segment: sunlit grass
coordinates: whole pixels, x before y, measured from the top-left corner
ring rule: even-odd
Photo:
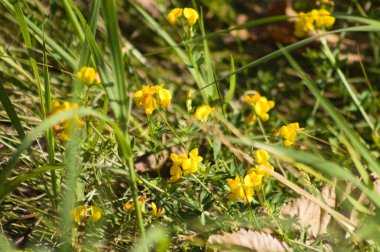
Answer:
[[[114,251],[193,251],[214,250],[243,251],[247,248],[256,251],[310,251],[340,250],[377,251],[379,243],[378,230],[380,156],[378,78],[380,59],[378,44],[380,25],[373,10],[380,7],[368,0],[364,5],[342,1],[318,1],[302,4],[295,1],[280,13],[261,3],[234,3],[226,1],[193,1],[185,5],[176,1],[72,1],[52,2],[45,6],[39,1],[16,2],[0,0],[0,19],[3,23],[0,34],[0,149],[2,154],[0,180],[0,250]],[[352,63],[346,60],[347,55],[364,56]],[[242,24],[234,20],[241,14],[249,20]],[[244,30],[249,36],[244,38],[231,31]],[[280,40],[273,30],[289,38]],[[226,10],[232,11],[230,16],[222,14]]]

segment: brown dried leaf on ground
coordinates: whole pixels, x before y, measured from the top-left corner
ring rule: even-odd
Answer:
[[[228,245],[226,244],[232,245],[236,245],[241,247],[245,247],[250,250],[259,252],[274,251],[280,252],[281,251],[291,251],[287,244],[281,241],[274,237],[270,234],[259,232],[242,229],[237,232],[231,233],[226,233],[222,235],[211,235],[208,240],[208,244]],[[219,251],[227,251],[225,250],[216,250]]]
[[[331,215],[326,212],[318,205],[312,202],[304,197],[299,198],[291,200],[281,208],[280,213],[282,217],[296,217],[301,228],[307,229],[308,233],[315,237],[321,234],[327,233],[327,228],[329,223],[331,219]],[[335,207],[336,196],[335,192],[335,188],[327,185],[322,188],[321,196],[329,207]]]

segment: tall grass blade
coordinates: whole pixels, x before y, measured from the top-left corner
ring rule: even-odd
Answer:
[[[304,83],[315,97],[315,98],[319,100],[321,105],[325,110],[331,117],[337,125],[345,134],[350,141],[353,147],[355,145],[356,150],[368,163],[371,170],[380,176],[380,164],[372,154],[362,142],[355,131],[351,128],[349,123],[337,112],[331,102],[324,97],[322,95],[314,83],[306,74],[300,66],[289,53],[285,48],[281,48],[282,53],[284,54],[290,64],[297,72]]]
[[[43,90],[36,62],[34,55],[33,45],[32,44],[28,28],[23,15],[19,2],[14,3],[14,8],[17,20],[18,20],[22,34],[27,50],[27,51],[29,58],[31,67],[32,67],[38,90],[40,100],[41,112],[41,118],[45,118],[46,112],[45,108],[45,104]]]
[[[25,133],[18,116],[10,99],[3,85],[3,81],[0,81],[0,100],[13,126],[17,132],[19,136],[20,139],[23,139],[25,137]]]
[[[116,0],[111,0],[109,1],[102,1],[103,12],[107,34],[107,39],[108,47],[110,51],[111,62],[114,79],[113,87],[115,96],[117,100],[112,102],[116,102],[119,107],[120,114],[117,115],[120,121],[120,125],[122,129],[126,129],[128,118],[128,109],[127,100],[126,85],[127,85],[124,71],[124,63],[122,59],[122,54],[120,42],[120,34],[119,30],[117,14],[116,9]]]

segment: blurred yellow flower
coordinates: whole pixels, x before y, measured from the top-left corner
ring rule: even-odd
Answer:
[[[127,212],[134,210],[134,203],[128,203],[128,202],[124,204],[123,207],[124,211]]]
[[[292,123],[281,127],[279,132],[280,134],[284,139],[284,145],[285,147],[289,147],[295,143],[297,138],[297,132],[302,130],[305,128],[300,128],[299,125],[299,123]]]
[[[162,208],[157,208],[157,204],[156,206],[155,202],[151,202],[151,209],[152,207],[151,215],[154,216],[158,217],[162,215],[163,215],[164,212]]]
[[[71,212],[72,217],[73,221],[79,224],[82,224],[86,222],[87,221],[88,211],[88,207],[83,205],[79,205],[81,206],[78,206],[74,209]],[[98,221],[101,217],[102,212],[100,208],[95,206],[90,206],[91,214],[88,220],[88,221],[93,222],[94,222]]]
[[[174,153],[172,153],[171,152],[170,157],[174,164],[175,165],[179,166],[182,165],[183,161],[187,159],[187,155],[186,154],[182,154],[178,155]]]
[[[100,208],[96,206],[92,206],[90,207],[91,211],[91,216],[89,217],[89,221],[92,222],[98,222],[96,221],[100,220],[101,216],[102,216],[102,212],[101,208]]]
[[[194,148],[196,149],[191,150],[189,154],[189,158],[185,159],[182,164],[182,166],[184,173],[185,176],[191,173],[193,173],[197,172],[198,166],[198,164],[202,162],[203,158],[200,156],[198,156],[198,148]]]
[[[314,30],[314,20],[311,14],[309,13],[305,13],[301,12],[298,14],[298,18],[295,24],[295,30],[294,34],[298,37],[302,37],[307,33]]]
[[[326,28],[328,29],[332,27],[335,22],[335,17],[332,16],[330,12],[324,9],[320,9],[319,11],[319,15],[317,19],[316,20],[316,26],[319,28]]]
[[[330,12],[324,9],[317,10],[315,9],[307,13],[299,12],[297,20],[295,24],[295,30],[294,34],[299,37],[302,37],[307,33],[314,30],[319,29],[326,28],[328,29],[332,27],[335,22],[335,17],[332,16]]]
[[[260,117],[263,121],[265,121],[269,119],[269,115],[268,113],[275,105],[274,101],[268,101],[267,97],[262,96],[256,91],[255,90],[253,94],[244,94],[243,98],[245,102],[246,103],[252,107],[256,115]],[[257,117],[251,116],[247,118],[246,117],[247,122],[251,123],[255,122],[256,118]]]
[[[266,97],[260,97],[257,101],[254,106],[255,113],[264,121],[266,121],[269,119],[269,115],[268,113],[275,105],[274,101],[268,101]]]
[[[183,13],[183,9],[181,8],[173,8],[175,9],[171,10],[167,16],[167,19],[168,21],[171,25],[180,24],[180,22],[179,20]]]
[[[158,91],[158,101],[159,105],[163,107],[163,108],[167,108],[169,105],[171,101],[172,97],[170,92],[168,91],[170,90],[164,89],[163,88]]]
[[[262,149],[258,149],[254,154],[255,160],[256,165],[255,168],[251,168],[249,171],[249,175],[250,174],[253,172],[258,175],[262,175],[266,177],[267,177],[271,174],[264,169],[266,168],[273,171],[274,169],[274,167],[270,164],[269,160],[270,158],[269,153]]]
[[[184,16],[187,20],[189,26],[193,26],[196,22],[198,20],[199,16],[198,12],[192,8],[184,8],[183,13]]]
[[[88,86],[100,83],[99,76],[96,71],[93,67],[82,67],[77,73],[77,75],[78,79]]]
[[[152,114],[155,109],[157,109],[157,101],[158,99],[158,104],[164,108],[165,108],[169,105],[171,100],[171,96],[170,92],[159,85],[151,86],[143,85],[141,90],[138,90],[134,95],[134,99],[138,107],[143,107],[145,111],[146,114],[148,115]]]
[[[169,180],[169,182],[175,182],[179,180],[182,176],[182,171],[180,167],[180,166],[177,165],[173,165],[170,170],[170,174],[171,176]]]
[[[258,92],[256,92],[252,95],[246,94],[243,96],[244,101],[249,105],[253,106],[258,100],[261,96]]]
[[[262,180],[264,176],[265,175],[256,173],[255,169],[251,169],[253,168],[249,169],[248,174],[250,177],[252,186],[255,187],[260,187],[262,183]]]
[[[189,26],[193,26],[196,22],[198,20],[199,16],[198,12],[192,8],[183,8],[185,9],[179,8],[175,8],[169,12],[167,16],[167,18],[168,22],[172,25],[179,24],[181,24],[181,20],[179,19],[183,16],[186,19],[187,23]]]
[[[202,105],[197,107],[194,115],[197,120],[205,120],[212,111],[212,109],[209,105],[205,104]]]
[[[227,179],[227,182],[230,188],[231,192],[229,196],[230,201],[236,201],[242,199],[244,200],[244,203],[252,202],[254,193],[253,187],[254,187],[251,181],[251,177],[247,174],[242,182],[240,176],[236,176],[235,179]]]
[[[268,169],[272,171],[274,171],[274,167],[272,165],[268,165],[258,164],[259,165],[255,165],[255,167],[250,168],[248,171],[249,174],[255,173],[257,175],[261,175],[263,177],[267,178],[271,175],[270,174],[266,169]]]
[[[258,149],[254,154],[256,164],[261,164],[267,166],[269,166],[270,165],[269,161],[270,157],[268,152],[262,149]]]
[[[76,116],[71,120],[65,120],[58,124],[53,127],[53,129],[55,133],[61,141],[65,141],[69,140],[69,135],[71,130],[73,126],[76,127],[81,127],[85,125],[85,122],[81,120],[78,116]],[[77,103],[70,104],[72,103],[65,101],[62,104],[58,101],[54,100],[53,102],[52,100],[52,109],[46,114],[49,116],[67,111],[71,109],[75,109],[79,107]]]
[[[71,213],[73,221],[79,224],[85,223],[87,216],[87,207],[83,205],[80,205],[71,211]]]

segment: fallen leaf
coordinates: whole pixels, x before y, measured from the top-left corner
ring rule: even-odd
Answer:
[[[327,234],[327,228],[331,220],[331,215],[326,212],[318,205],[312,202],[304,197],[299,198],[291,200],[281,208],[280,213],[281,216],[284,217],[288,216],[292,218],[297,218],[298,222],[302,229],[307,229],[308,233],[315,237],[321,234]],[[335,187],[325,185],[322,189],[321,195],[324,200],[328,206],[333,207],[335,206],[336,197],[335,192]]]
[[[281,241],[274,237],[270,234],[248,230],[241,229],[237,232],[229,233],[225,233],[221,235],[211,235],[208,240],[209,244],[227,245],[227,244],[231,245],[235,245],[246,248],[253,251],[262,252],[270,251],[271,252],[278,251],[276,252],[285,251],[291,251],[287,244]],[[217,251],[227,251],[225,250],[214,250]]]

